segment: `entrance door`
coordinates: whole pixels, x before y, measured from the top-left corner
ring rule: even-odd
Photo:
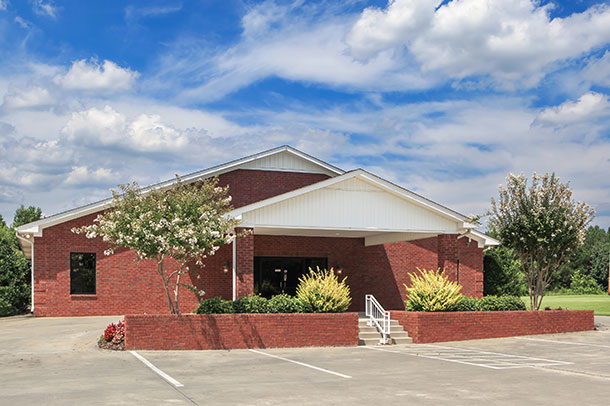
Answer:
[[[307,273],[310,267],[315,270],[316,266],[322,269],[327,267],[327,258],[311,258],[289,257],[254,257],[254,292],[268,298],[274,295],[284,293],[291,295],[295,295],[299,279],[303,274]]]

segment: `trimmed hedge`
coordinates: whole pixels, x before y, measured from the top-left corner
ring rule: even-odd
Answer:
[[[513,296],[497,296],[489,295],[491,296],[486,296],[480,299],[465,296],[461,296],[458,300],[456,304],[446,311],[464,312],[471,311],[515,311],[526,310],[526,307],[524,303],[519,297]],[[406,310],[410,310],[408,307]]]
[[[268,309],[269,313],[304,313],[305,311],[303,303],[298,299],[294,297],[284,294],[280,294],[272,297],[268,302]]]
[[[228,300],[224,300],[220,297],[215,297],[201,301],[199,306],[194,313],[201,314],[218,314],[233,313],[233,302]]]
[[[267,313],[269,308],[268,305],[268,299],[261,296],[247,296],[236,299],[233,303],[233,313]]]
[[[248,296],[239,298],[234,301],[228,300],[224,300],[220,297],[215,297],[201,301],[199,306],[194,313],[201,314],[215,314],[238,313],[303,313],[307,312],[302,302],[298,299],[285,294],[281,294],[272,297],[271,299],[267,299],[261,296]]]

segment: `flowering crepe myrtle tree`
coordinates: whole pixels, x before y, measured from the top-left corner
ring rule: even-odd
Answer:
[[[182,286],[197,293],[197,289],[193,286],[183,283],[182,276],[192,270],[188,264],[202,265],[205,258],[214,254],[221,246],[231,243],[235,237],[234,229],[239,222],[224,215],[231,210],[231,198],[228,194],[228,187],[219,187],[217,177],[190,184],[183,183],[178,175],[176,185],[170,189],[154,189],[145,192],[135,183],[119,186],[120,192],[112,190],[113,197],[112,206],[94,220],[94,224],[72,229],[74,233],[85,234],[87,238],[95,238],[99,236],[111,246],[103,254],[112,255],[118,247],[130,248],[136,252],[138,260],[147,259],[155,259],[157,266],[157,272],[161,277],[171,314],[179,314],[179,288]],[[174,259],[177,265],[167,270],[164,261],[167,257]]]
[[[531,187],[527,187],[527,179],[523,176],[510,173],[506,179],[506,187],[499,185],[499,197],[496,201],[492,196],[489,224],[490,229],[498,234],[503,244],[514,249],[521,262],[521,267],[527,279],[530,301],[530,309],[539,310],[545,291],[561,267],[569,261],[573,253],[583,242],[586,228],[594,216],[594,210],[584,202],[575,202],[572,198],[572,192],[568,184],[561,183],[559,178],[554,173],[541,175],[533,174]]]

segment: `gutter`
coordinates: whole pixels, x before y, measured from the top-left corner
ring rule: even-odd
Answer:
[[[18,239],[31,243],[31,259],[30,257],[31,265],[31,312],[33,315],[34,311],[34,237],[32,237],[32,241],[29,240],[20,236],[19,232],[15,232]]]

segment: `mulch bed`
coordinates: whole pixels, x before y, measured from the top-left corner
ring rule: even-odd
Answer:
[[[102,335],[98,341],[98,347],[102,349],[108,350],[119,351],[123,351],[125,350],[125,346],[124,341],[121,342],[116,344],[111,342],[106,342]]]

